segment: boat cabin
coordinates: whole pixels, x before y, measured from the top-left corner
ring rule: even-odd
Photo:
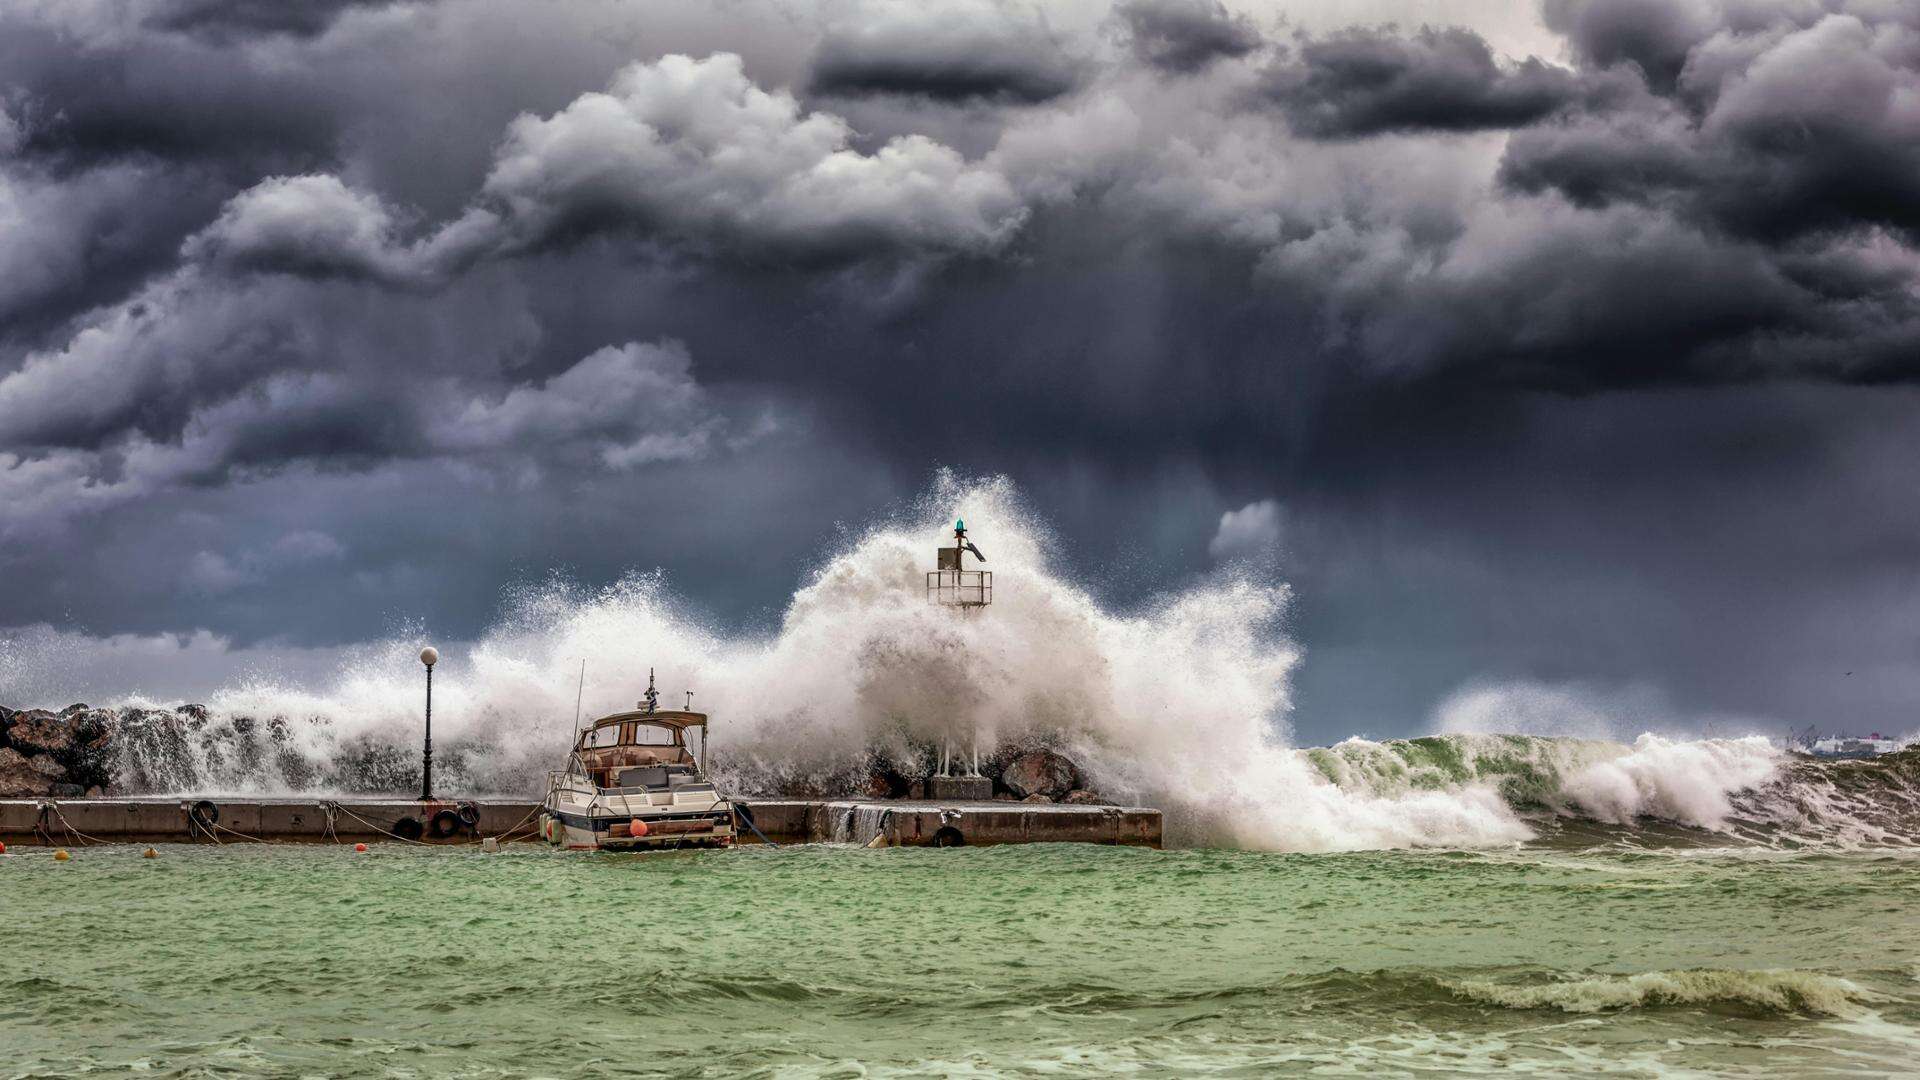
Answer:
[[[574,751],[580,768],[602,791],[662,791],[693,785],[709,786],[701,774],[702,764],[687,746],[687,730],[699,728],[703,758],[705,750],[707,715],[696,712],[661,710],[619,713],[603,717],[581,734]]]

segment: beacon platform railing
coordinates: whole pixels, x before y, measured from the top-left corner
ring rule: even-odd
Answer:
[[[937,570],[926,573],[927,598],[941,604],[957,606],[986,606],[993,600],[993,576],[991,571]]]

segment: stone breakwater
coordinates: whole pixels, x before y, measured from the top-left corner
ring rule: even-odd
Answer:
[[[76,703],[58,712],[41,709],[15,710],[0,706],[0,796],[41,796],[74,797],[103,794],[113,785],[115,777],[113,738],[120,718],[114,712]]]
[[[410,791],[419,784],[419,751],[412,745],[361,739],[340,740],[319,755],[299,747],[294,724],[284,717],[211,716],[206,706],[97,708],[80,702],[58,709],[0,707],[0,798],[121,796],[186,791],[333,792],[375,795]],[[729,770],[723,757],[715,763],[743,795],[803,799],[911,800],[925,798],[937,753],[925,745],[903,759],[875,752],[828,780],[745,766]],[[993,800],[1078,805],[1110,805],[1076,761],[1042,745],[1001,747],[981,761],[981,773],[991,780]],[[456,782],[469,782],[467,762],[486,759],[489,747],[469,742],[436,740],[436,772]],[[528,794],[522,781],[475,789]]]
[[[981,774],[993,782],[993,800],[1090,805],[1112,805],[1111,801],[1101,795],[1078,765],[1066,756],[1046,747],[1002,747],[981,761]],[[877,757],[869,769],[865,790],[857,793],[869,799],[920,799],[925,797],[933,758],[930,748],[915,768]],[[776,794],[806,798],[831,794],[810,790],[780,790]]]

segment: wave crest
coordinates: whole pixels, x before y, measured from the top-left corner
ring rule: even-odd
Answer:
[[[1588,1013],[1635,1008],[1734,1005],[1782,1015],[1859,1016],[1865,1004],[1888,1000],[1844,978],[1795,969],[1730,970],[1708,969],[1574,977],[1544,984],[1518,985],[1476,980],[1446,983],[1449,991],[1466,1000],[1513,1009],[1553,1009],[1570,1013]]]

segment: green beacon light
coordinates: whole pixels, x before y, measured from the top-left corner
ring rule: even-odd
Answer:
[[[957,519],[956,521],[955,528],[957,532],[965,532],[965,524],[964,519]]]

